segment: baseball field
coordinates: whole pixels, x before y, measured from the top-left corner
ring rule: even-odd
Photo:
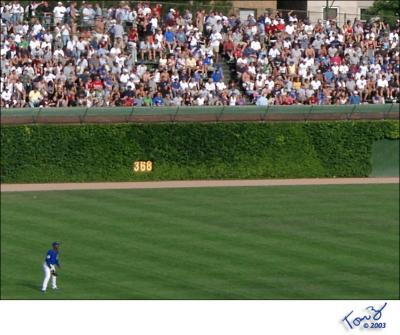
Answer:
[[[8,299],[399,299],[399,184],[379,185],[330,185],[243,187],[142,189],[112,190],[39,191],[1,193],[1,298]],[[43,277],[41,264],[52,241],[61,241],[59,280],[59,290],[41,294],[40,288]]]

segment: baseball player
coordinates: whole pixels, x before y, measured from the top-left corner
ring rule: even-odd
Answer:
[[[59,245],[61,245],[57,242],[53,242],[55,243],[52,243],[52,249],[48,250],[45,261],[43,264],[43,268],[45,275],[41,292],[46,292],[47,286],[51,276],[52,282],[52,289],[57,289],[56,281],[57,277],[57,275],[55,266],[56,266],[60,269],[60,265],[58,259]]]

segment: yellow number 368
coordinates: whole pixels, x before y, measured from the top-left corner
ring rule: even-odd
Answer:
[[[153,168],[153,164],[152,161],[135,161],[133,165],[133,171],[136,172],[151,172]]]

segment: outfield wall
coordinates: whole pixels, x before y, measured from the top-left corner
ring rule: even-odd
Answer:
[[[372,171],[372,148],[376,141],[386,139],[399,139],[399,122],[387,121],[357,121],[271,123],[198,123],[130,124],[104,125],[33,125],[1,127],[1,183],[71,182],[217,179],[280,178],[351,177],[368,177]]]
[[[94,107],[42,108],[1,109],[1,123],[13,125],[20,124],[71,124],[94,123],[153,122],[199,122],[266,121],[302,121],[317,120],[321,121],[338,120],[398,120],[400,115],[398,102],[390,104],[344,105],[296,105],[286,106],[280,105],[258,106],[254,105],[234,106],[190,106],[168,107]]]

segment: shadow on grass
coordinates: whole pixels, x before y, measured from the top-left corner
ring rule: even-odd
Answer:
[[[39,295],[41,292],[41,287],[40,283],[38,283],[36,284],[30,281],[28,281],[24,280],[26,281],[21,281],[17,283],[17,285],[26,288],[24,289],[29,289],[29,291],[37,292]]]

